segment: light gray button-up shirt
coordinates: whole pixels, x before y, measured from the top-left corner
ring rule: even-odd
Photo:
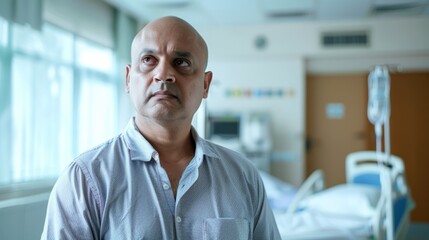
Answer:
[[[126,129],[122,134],[99,146],[78,156],[59,178],[52,191],[49,201],[45,224],[41,239],[164,239],[168,240],[177,239],[189,240],[194,239],[234,239],[281,239],[272,212],[268,204],[264,188],[258,172],[250,162],[237,153],[199,138],[196,132],[192,130],[196,145],[195,155],[183,173],[179,184],[175,200],[166,171],[162,168],[156,151],[140,133],[131,119]]]

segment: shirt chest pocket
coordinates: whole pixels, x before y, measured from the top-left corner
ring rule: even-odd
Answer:
[[[227,240],[245,240],[250,239],[250,226],[249,221],[244,219],[224,218],[209,218],[205,220],[203,226],[203,240],[220,240],[218,239]]]

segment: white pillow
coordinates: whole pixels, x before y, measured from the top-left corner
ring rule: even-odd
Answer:
[[[368,218],[373,216],[376,206],[380,196],[380,191],[377,187],[361,184],[342,184],[330,188],[310,196],[303,200],[301,207],[306,210],[315,211],[323,213],[338,215],[342,215],[350,217],[357,217]]]

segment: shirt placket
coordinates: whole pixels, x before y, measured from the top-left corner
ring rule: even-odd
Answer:
[[[189,210],[188,202],[185,199],[187,198],[181,199],[192,186],[196,181],[198,177],[198,167],[200,160],[201,162],[201,157],[195,157],[190,163],[185,170],[180,180],[176,198],[175,216],[176,230],[176,235],[177,239],[188,239],[188,236],[184,236],[181,225],[185,223],[189,223],[189,219],[183,219],[193,214],[186,211]]]
[[[172,189],[171,190],[171,185],[167,174],[165,170],[161,166],[158,153],[155,150],[152,155],[152,157],[157,163],[157,170],[159,178],[159,184],[162,189],[165,198],[167,203],[168,203],[171,214],[174,215],[175,211],[175,201]]]
[[[174,220],[175,232],[175,239],[183,239],[184,237],[181,230],[184,229],[180,226],[185,222],[183,218],[186,213],[181,211],[187,207],[183,208],[181,207],[187,205],[181,199],[182,197],[196,181],[198,177],[198,173],[197,168],[202,159],[202,155],[197,157],[192,160],[185,170],[179,182],[177,191],[176,200],[174,197],[168,175],[160,163],[159,155],[155,150],[152,155],[152,157],[157,163],[157,170],[159,178],[160,186],[164,192],[164,196],[169,206],[172,216]]]
[[[176,203],[181,200],[177,198],[179,195],[174,200],[173,190],[172,192],[171,186],[168,175],[162,166],[161,166],[158,153],[155,150],[151,157],[157,162],[157,168],[159,179],[160,184],[164,193],[165,198],[168,203],[173,220],[174,219],[175,239],[183,239],[182,233],[181,228],[182,230],[181,224],[183,224],[183,221],[180,209],[176,209]],[[183,188],[183,184],[184,180],[180,178],[178,190],[177,195]]]

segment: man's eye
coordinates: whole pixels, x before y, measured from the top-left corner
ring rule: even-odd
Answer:
[[[178,66],[182,67],[186,67],[190,66],[189,60],[188,62],[186,59],[176,59],[175,61],[175,65]]]
[[[147,64],[152,64],[156,63],[156,59],[154,57],[150,56],[146,56],[142,58],[142,63]]]

